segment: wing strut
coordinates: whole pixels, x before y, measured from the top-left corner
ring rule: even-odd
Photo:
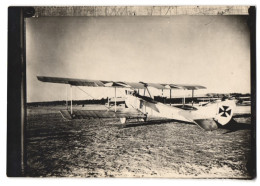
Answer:
[[[71,109],[71,116],[73,111],[72,104],[72,85],[70,85],[71,91],[71,106],[70,111]]]
[[[185,93],[184,94],[183,103],[183,108],[185,105]],[[185,90],[184,90],[184,92],[187,92]]]
[[[193,105],[193,101],[194,93],[194,89],[192,89],[192,107]]]
[[[116,111],[116,86],[115,88],[115,113]]]
[[[171,105],[171,88],[170,90],[170,107]]]
[[[66,84],[66,108],[68,111],[68,86]]]
[[[153,99],[152,95],[151,95],[149,90],[147,86],[146,88],[148,93],[151,98]]]

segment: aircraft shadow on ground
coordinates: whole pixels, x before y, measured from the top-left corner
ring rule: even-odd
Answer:
[[[123,124],[123,128],[128,128],[141,126],[154,125],[159,125],[168,123],[173,122],[178,122],[183,124],[194,125],[196,124],[192,123],[175,120],[167,120],[162,119],[158,120],[150,120],[146,122],[142,122],[138,121],[136,122],[126,123],[124,126]],[[227,131],[222,134],[226,134],[234,132],[241,130],[250,130],[252,126],[253,125],[249,124],[237,122],[234,120],[232,120],[228,125],[224,126],[218,125],[218,127],[222,129],[226,129]]]
[[[160,119],[158,120],[150,120],[146,122],[142,122],[138,121],[136,122],[127,123],[122,127],[125,128],[135,127],[142,126],[153,125],[157,125],[164,124],[172,122],[179,122],[185,124],[189,124],[194,125],[196,124],[181,121],[175,120],[170,120]]]
[[[219,126],[219,128],[227,129],[229,131],[222,133],[225,134],[226,134],[234,132],[241,130],[248,130],[252,129],[252,125],[250,124],[237,122],[234,120],[232,120],[228,125],[224,126]]]

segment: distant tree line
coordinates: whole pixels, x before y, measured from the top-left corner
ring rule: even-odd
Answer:
[[[233,97],[239,99],[239,97],[249,97],[252,95],[248,94],[235,93],[227,94],[216,94],[210,93],[203,97],[193,97],[195,98],[187,97],[185,99],[185,103],[191,103],[193,100],[193,103],[198,103],[202,101],[203,99],[214,98]],[[82,100],[73,100],[73,105],[81,105],[83,106],[89,104],[103,104],[103,105],[107,103],[109,98],[102,98],[102,99]],[[155,95],[154,100],[160,102],[167,104],[179,104],[183,103],[183,98],[169,98],[160,96],[156,96]],[[35,102],[27,103],[28,106],[47,106],[66,105],[66,101],[64,100],[60,100],[62,101],[57,101],[39,102]],[[119,101],[118,100],[117,105],[120,104],[125,103],[121,101]],[[71,102],[68,99],[68,104],[69,106]],[[112,106],[114,102],[113,101],[111,102],[110,100],[110,105],[112,102]]]
[[[102,98],[102,99],[83,100],[73,100],[72,103],[74,105],[82,105],[84,106],[86,104],[104,104],[108,102],[108,101],[107,97],[106,99]],[[51,106],[62,105],[66,105],[66,100],[63,100],[59,101],[55,101],[39,102],[35,102],[27,103],[28,106]],[[71,103],[69,99],[68,101],[68,105],[72,104]]]

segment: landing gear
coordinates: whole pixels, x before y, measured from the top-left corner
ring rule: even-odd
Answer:
[[[147,114],[145,114],[144,122],[147,122]]]
[[[144,114],[145,117],[137,119],[139,120],[137,121],[147,122],[147,114]]]
[[[123,124],[127,123],[126,122],[126,117],[122,118],[120,118],[120,122]]]

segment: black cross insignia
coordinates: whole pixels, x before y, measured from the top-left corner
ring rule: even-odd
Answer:
[[[221,114],[221,116],[223,116],[223,117],[228,117],[228,115],[231,115],[231,109],[230,110],[228,110],[229,109],[229,106],[223,106],[224,110],[220,108],[219,108],[219,114]],[[228,110],[228,111],[227,110]]]

